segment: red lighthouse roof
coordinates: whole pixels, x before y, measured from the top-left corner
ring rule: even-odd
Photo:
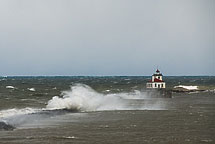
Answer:
[[[162,75],[158,69],[157,69],[155,74],[151,75],[154,76],[162,76]]]
[[[156,73],[160,73],[160,72],[157,68]]]
[[[154,77],[154,82],[163,82],[165,81],[155,78]],[[148,81],[151,82],[152,82],[152,80]]]

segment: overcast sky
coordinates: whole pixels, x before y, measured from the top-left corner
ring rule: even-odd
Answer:
[[[215,0],[0,0],[0,75],[101,75],[151,75],[155,70],[158,67],[164,75],[215,75]]]

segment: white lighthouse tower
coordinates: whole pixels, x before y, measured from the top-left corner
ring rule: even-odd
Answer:
[[[162,78],[163,74],[162,76],[162,72],[161,74],[160,71],[157,69],[155,74],[152,75],[152,79],[148,82],[147,81],[146,87],[149,88],[158,88],[158,89],[162,88],[166,88],[166,85]]]

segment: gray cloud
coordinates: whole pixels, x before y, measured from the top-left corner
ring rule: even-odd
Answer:
[[[215,75],[215,21],[215,2],[212,0],[129,0],[59,0],[1,0],[0,5],[0,75],[150,75],[158,65],[166,75]]]

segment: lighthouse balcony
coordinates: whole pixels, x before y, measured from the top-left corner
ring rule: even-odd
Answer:
[[[159,88],[157,89],[161,88],[165,88],[166,87],[165,82],[148,82],[146,85],[147,88]]]

